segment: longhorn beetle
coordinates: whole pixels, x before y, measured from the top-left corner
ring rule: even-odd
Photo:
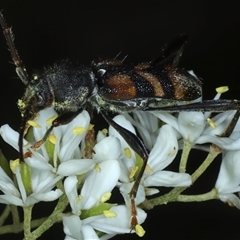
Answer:
[[[116,59],[97,62],[93,61],[90,67],[75,65],[67,61],[61,63],[43,71],[42,75],[30,77],[15,47],[13,34],[11,29],[7,24],[1,12],[0,13],[0,21],[7,44],[16,68],[17,75],[26,86],[25,92],[21,100],[18,104],[22,117],[22,122],[20,127],[19,142],[20,161],[24,161],[24,157],[28,157],[23,152],[23,138],[28,128],[27,121],[35,118],[40,110],[50,107],[54,108],[59,115],[52,123],[51,127],[47,130],[42,140],[35,143],[33,147],[37,148],[41,146],[47,138],[54,127],[68,123],[84,110],[87,104],[90,103],[101,114],[108,124],[115,128],[126,141],[133,150],[143,159],[143,165],[139,173],[129,194],[131,201],[131,218],[130,225],[133,230],[137,224],[135,199],[140,181],[145,169],[148,158],[148,152],[145,146],[138,136],[116,123],[108,116],[107,112],[110,111],[118,113],[124,112],[143,111],[165,111],[169,112],[192,111],[204,111],[219,112],[229,110],[239,110],[240,106],[240,101],[236,100],[211,100],[201,101],[202,93],[201,81],[195,76],[191,75],[188,71],[178,68],[178,64],[185,44],[187,39],[184,34],[180,35],[176,40],[162,48],[161,52],[157,58],[151,61],[137,64],[131,64]]]

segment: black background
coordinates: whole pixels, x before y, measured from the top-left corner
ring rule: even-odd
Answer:
[[[215,94],[215,88],[227,84],[231,90],[223,96],[226,98],[239,99],[240,53],[240,18],[238,2],[227,1],[223,2],[205,1],[194,2],[190,1],[67,1],[0,1],[0,7],[9,25],[13,27],[17,49],[29,72],[48,66],[59,60],[68,58],[73,60],[77,60],[86,65],[99,57],[106,57],[113,58],[122,50],[122,56],[128,55],[128,61],[141,61],[150,60],[156,56],[164,44],[181,33],[185,33],[190,37],[180,64],[184,68],[193,70],[203,79],[204,99],[211,99]],[[218,201],[211,201],[202,203],[171,203],[165,206],[160,206],[149,212],[148,218],[143,226],[147,232],[144,239],[239,239],[239,229],[240,211]],[[16,77],[14,66],[8,62],[12,60],[6,46],[4,37],[0,35],[0,125],[8,123],[15,129],[19,129],[20,117],[16,104],[17,99],[21,97],[25,86]],[[205,181],[197,182],[198,189],[192,188],[194,193],[203,193],[210,190],[214,183],[220,161],[218,160],[204,176]],[[40,239],[63,239],[62,226],[59,224],[46,234]],[[15,158],[16,154],[9,153],[7,146],[0,142],[0,146],[8,157]],[[133,235],[120,235],[114,239],[140,239]],[[12,236],[1,236],[0,239],[22,239],[21,235]],[[193,157],[197,165],[202,160],[198,157]],[[43,208],[44,204],[36,207]]]

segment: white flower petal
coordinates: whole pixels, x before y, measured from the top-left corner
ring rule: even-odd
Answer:
[[[25,188],[23,184],[23,183],[20,172],[19,165],[16,169],[16,177],[18,184],[19,190],[21,194],[21,197],[24,203],[25,204],[26,204],[27,196]],[[30,205],[25,205],[28,206]]]
[[[68,125],[62,126],[63,128],[67,128],[65,131],[63,136],[61,140],[61,146],[58,155],[61,161],[65,161],[71,159],[73,156],[74,151],[85,136],[87,132],[90,121],[90,117],[87,111],[84,110],[84,111],[72,120]],[[81,134],[75,134],[73,133],[73,129],[77,127],[80,127],[86,130]]]
[[[104,139],[95,145],[93,149],[95,153],[93,154],[93,158],[101,161],[117,159],[120,157],[121,153],[121,145],[119,139],[113,136],[111,136],[104,138]]]
[[[239,210],[240,208],[240,199],[234,194],[220,194],[219,196],[220,200],[226,203],[230,204],[230,206],[234,206],[238,208]]]
[[[156,194],[160,192],[158,189],[154,188],[147,188],[146,186],[145,190],[146,196],[150,196]]]
[[[185,186],[189,186],[192,184],[191,177],[189,174],[185,173],[179,173],[168,171],[159,171],[148,177],[144,180],[144,186],[148,187],[153,186],[159,186],[172,187]]]
[[[91,225],[95,229],[104,232],[108,234],[112,234],[117,233],[117,234],[122,233],[130,233],[130,227],[129,223],[130,219],[130,213],[129,208],[125,206],[119,205],[120,206],[115,206],[110,209],[112,211],[116,213],[117,217],[116,218],[112,218],[100,219],[92,222]],[[146,215],[146,214],[142,209],[138,208],[137,209],[137,215],[138,223],[141,224],[145,221]]]
[[[170,126],[168,125],[164,125],[160,130],[160,131],[155,144],[149,155],[148,165],[155,171],[161,170],[167,166],[172,162],[176,155],[178,151],[178,145],[176,133],[174,129]]]
[[[179,127],[178,123],[177,118],[172,115],[172,114],[164,112],[156,111],[152,111],[154,112],[150,112],[154,115],[160,119],[164,122],[171,126],[175,129],[179,131]]]
[[[125,183],[121,184],[120,191],[122,195],[124,198],[125,202],[127,206],[131,206],[130,205],[131,200],[129,194],[131,190],[134,183],[133,182],[131,183]],[[137,194],[135,198],[135,204],[138,205],[141,203],[145,200],[145,191],[143,186],[141,185],[139,185],[137,192]]]
[[[35,168],[39,170],[46,171],[50,171],[54,169],[49,163],[45,161],[39,156],[38,158],[34,156],[33,157],[25,159],[25,161],[31,168]]]
[[[157,117],[151,113],[149,112],[138,112],[138,111],[133,113],[134,119],[128,114],[124,114],[124,115],[137,129],[144,143],[148,149],[151,149],[156,140],[156,134],[155,134],[159,127],[158,124],[159,121]]]
[[[4,194],[13,195],[17,197],[20,197],[20,194],[18,190],[15,186],[13,182],[3,170],[0,166],[0,189]]]
[[[98,240],[99,238],[93,228],[89,225],[84,225],[83,224],[82,229],[83,238],[87,240],[87,239],[91,240],[89,239],[94,240]]]
[[[135,130],[131,123],[123,116],[122,115],[118,115],[113,118],[113,119],[116,123],[128,130],[135,134],[136,134]],[[122,149],[124,149],[128,147],[129,147],[129,146],[119,133],[111,126],[109,128],[109,136],[113,136],[117,137],[120,141],[122,146]],[[132,155],[135,153],[131,150],[132,151]]]
[[[19,198],[12,195],[8,195],[8,194],[6,195],[0,195],[0,203],[7,204],[11,204],[17,206],[23,206],[23,201]]]
[[[18,152],[19,148],[18,142],[19,134],[18,132],[13,130],[8,124],[4,124],[6,125],[1,126],[0,131],[0,133],[4,141],[10,145],[16,150],[17,150]],[[23,145],[26,145],[27,143],[27,141],[25,140],[23,140]]]
[[[53,201],[57,199],[62,195],[62,191],[59,189],[55,189],[57,190],[48,191],[50,192],[40,193],[36,193],[36,194],[34,193],[29,196],[27,200],[29,205],[32,205],[38,202],[43,201],[48,202]]]
[[[236,151],[228,151],[223,153],[223,157],[217,181],[215,186],[218,190],[219,194],[228,193],[232,193],[237,191],[240,183],[240,150]]]
[[[32,183],[32,187],[34,192],[37,193],[42,193],[47,192],[55,187],[56,183],[62,178],[62,176],[56,175],[50,171],[44,171],[36,169],[31,169]]]
[[[89,171],[94,168],[96,161],[91,159],[71,159],[73,160],[66,161],[60,164],[57,171],[57,174],[64,176],[76,175],[80,175]]]
[[[201,112],[180,112],[178,118],[179,130],[185,140],[188,140],[193,143],[198,139],[202,132],[206,124],[205,118],[203,113]]]
[[[79,216],[81,212],[80,207],[79,201],[77,201],[78,197],[77,188],[77,177],[75,176],[70,176],[66,178],[64,182],[64,186],[65,192],[67,196],[72,209],[72,211],[74,214]]]
[[[94,169],[85,180],[83,187],[81,191],[81,196],[83,196],[83,198],[81,202],[82,206],[82,208],[87,209],[91,208],[92,207],[96,204],[97,204],[100,199],[102,195],[108,192],[111,192],[112,190],[117,184],[120,174],[120,168],[117,160],[108,160],[108,161],[104,161],[99,164],[100,171],[98,171]]]
[[[84,240],[83,236],[82,235],[82,222],[78,216],[74,215],[70,216],[63,216],[63,220],[64,232],[68,237],[68,239],[83,240]]]
[[[198,144],[209,143],[213,143],[221,148],[225,150],[236,150],[240,149],[240,138],[236,140],[230,139],[230,138],[214,136],[204,135],[205,136],[200,136],[200,138],[195,142]]]

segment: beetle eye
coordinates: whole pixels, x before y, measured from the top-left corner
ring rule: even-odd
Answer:
[[[105,74],[106,70],[104,69],[99,69],[98,72],[99,76],[101,77]]]
[[[37,92],[36,95],[37,101],[37,105],[38,107],[43,108],[45,104],[45,97],[41,92]]]

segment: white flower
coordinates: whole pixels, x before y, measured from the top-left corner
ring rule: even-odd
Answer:
[[[62,195],[62,191],[58,189],[52,190],[55,185],[61,178],[60,176],[56,177],[52,172],[48,171],[44,171],[33,169],[31,169],[31,180],[32,192],[28,197],[24,187],[21,175],[18,166],[16,169],[16,174],[17,184],[9,178],[2,168],[0,168],[0,189],[4,194],[0,196],[0,202],[6,204],[12,204],[18,206],[29,206],[41,201],[53,201],[57,199]]]
[[[179,132],[180,136],[194,144],[212,143],[226,150],[236,150],[240,148],[240,138],[233,137],[235,133],[239,131],[239,127],[235,127],[234,131],[230,137],[219,137],[218,135],[222,133],[226,128],[231,121],[235,111],[226,111],[217,115],[212,119],[216,125],[216,129],[211,127],[207,122],[205,115],[201,112],[180,112],[176,118],[172,114],[160,112],[151,112],[156,116],[163,121],[171,126]]]
[[[99,217],[92,217],[85,220],[81,220],[78,216],[74,215],[70,216],[64,216],[63,219],[64,231],[66,235],[65,240],[90,240],[100,239],[104,240],[112,238],[118,234],[126,234],[124,233],[130,234],[129,222],[130,216],[129,208],[123,205],[118,205],[120,206],[115,206],[109,209],[111,212],[115,213],[115,217],[109,218],[100,215]],[[146,217],[146,213],[142,210],[138,208],[137,210],[138,214],[138,222],[143,223]],[[105,233],[100,237],[98,237],[95,230]]]
[[[240,209],[240,199],[233,193],[237,193],[240,192],[240,150],[235,150],[237,151],[226,151],[223,153],[223,157],[221,166],[217,181],[216,182],[215,186],[218,191],[219,197],[223,202],[227,202],[231,205],[235,205],[236,207]]]
[[[84,110],[81,114],[77,115],[72,121],[67,124],[58,126],[53,129],[51,134],[56,137],[55,149],[55,155],[59,158],[60,162],[62,162],[79,157],[80,153],[79,147],[79,143],[83,140],[87,132],[90,121],[90,117],[88,113]],[[37,141],[42,139],[47,129],[52,125],[50,119],[57,115],[55,111],[51,108],[50,108],[40,111],[38,116],[34,121],[41,127],[35,127],[33,128],[35,140]],[[47,160],[49,157],[45,146],[42,146],[40,151]]]
[[[71,215],[73,216],[65,216],[63,217],[63,221],[64,231],[66,235],[65,240],[85,240],[89,239],[94,240],[99,239],[99,238],[93,228],[89,225],[84,225],[83,226],[82,221],[78,216],[74,215]]]
[[[30,175],[31,194],[28,196],[25,189],[18,166],[16,169],[17,187],[14,183],[5,173],[1,168],[0,181],[1,190],[5,193],[1,197],[1,202],[9,204],[9,203],[21,206],[25,206],[32,205],[40,201],[52,201],[58,198],[62,193],[59,189],[55,190],[50,190],[55,187],[56,183],[70,172],[72,168],[79,174],[85,173],[94,168],[94,162],[87,160],[72,159],[76,151],[80,152],[78,145],[85,136],[89,125],[90,118],[87,112],[83,110],[83,113],[78,115],[72,122],[64,126],[60,126],[53,129],[53,134],[57,137],[53,156],[54,162],[50,163],[50,158],[44,144],[39,151],[35,151],[31,148],[29,143],[24,140],[24,152],[30,151],[32,156],[25,159],[25,162],[29,165],[31,174]],[[54,115],[55,111],[51,109],[45,109],[39,113],[35,126],[33,129],[34,135],[34,141],[42,139],[46,131],[50,125],[48,119]],[[0,130],[1,135],[3,139],[17,150],[18,150],[18,142],[19,134],[7,125],[3,125]],[[73,132],[77,127],[77,133]],[[59,164],[58,160],[60,160],[60,166]],[[61,167],[61,160],[63,165]]]
[[[162,170],[171,163],[174,159],[178,151],[178,145],[176,131],[172,127],[168,125],[163,125],[158,132],[157,138],[153,145],[153,147],[150,152],[147,166],[143,177],[135,200],[137,204],[141,203],[145,198],[145,194],[143,190],[145,187],[156,186],[190,186],[191,182],[191,178],[189,174],[183,173],[179,173],[168,171]],[[136,163],[136,155],[131,153],[131,158],[125,158],[120,162],[121,170],[121,175],[120,179],[122,182],[120,189],[123,195],[128,206],[129,204],[129,192],[131,188],[132,184],[131,179],[129,179],[129,176]],[[114,121],[125,128],[135,133],[129,121],[123,116],[119,115],[114,118]],[[122,145],[122,150],[124,155],[124,148],[129,147],[125,140],[110,126],[109,129],[109,135],[113,135],[118,137]],[[156,191],[151,191],[151,193],[156,193]],[[127,161],[131,161],[130,165]],[[145,115],[145,112],[140,114]]]
[[[95,208],[96,212],[97,207],[101,208],[102,204],[107,200],[112,190],[117,184],[120,174],[120,168],[117,160],[106,160],[99,163],[88,175],[84,182],[80,195],[77,192],[77,180],[76,176],[69,176],[64,183],[64,187],[72,209],[72,211],[75,216],[69,217],[64,217],[64,230],[67,236],[67,239],[98,239],[95,230],[97,230],[110,235],[113,236],[119,233],[130,233],[130,228],[129,224],[130,214],[129,209],[124,206],[119,206],[113,207],[108,210],[114,213],[114,218],[109,218],[104,215],[102,211],[96,215],[91,215],[91,209]],[[84,219],[81,219],[81,214],[84,209],[90,212],[90,216]],[[139,221],[143,222],[146,216],[142,210],[139,210]],[[78,225],[77,229],[72,225],[74,224]]]

